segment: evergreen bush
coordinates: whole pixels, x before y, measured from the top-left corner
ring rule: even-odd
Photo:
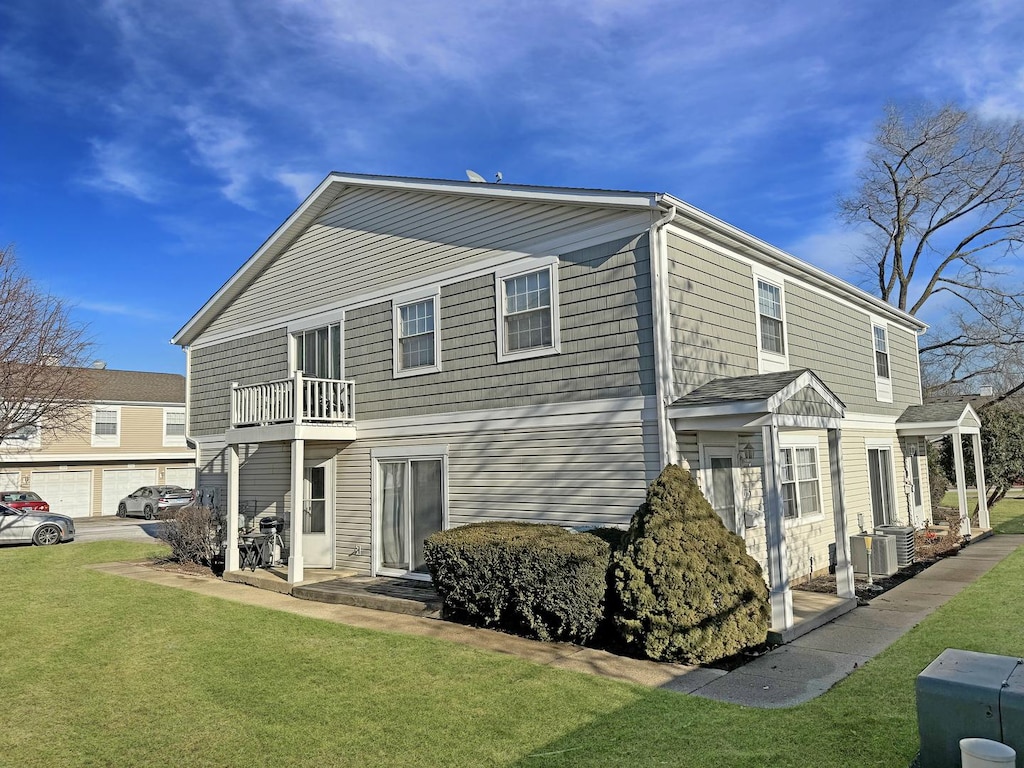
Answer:
[[[526,523],[490,522],[467,525],[433,534],[425,541],[424,554],[435,588],[442,599],[446,617],[481,626],[492,627],[543,640],[558,640],[584,643],[593,636],[602,618],[610,547],[599,538],[585,533],[575,534],[557,526]]]
[[[768,593],[760,565],[747,553],[743,539],[727,530],[687,470],[670,464],[649,487],[646,500],[633,516],[625,545],[613,556],[611,610],[614,623],[627,647],[652,659],[696,664],[718,660],[765,641],[770,617]]]

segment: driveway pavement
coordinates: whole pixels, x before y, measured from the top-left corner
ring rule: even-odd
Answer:
[[[152,541],[157,539],[159,530],[162,525],[159,521],[149,521],[139,518],[121,518],[114,516],[101,516],[103,517],[75,518],[76,535],[75,542],[85,542],[101,540],[111,540]]]
[[[564,643],[542,643],[497,632],[426,618],[390,613],[350,606],[306,601],[291,596],[206,576],[196,576],[155,569],[139,563],[113,563],[95,566],[96,570],[234,601],[370,629],[431,637],[518,656],[542,664],[759,708],[788,708],[816,697],[865,664],[959,592],[1024,544],[1024,535],[1000,535],[971,544],[957,556],[944,559],[917,576],[826,625],[739,668],[730,671],[638,660]]]

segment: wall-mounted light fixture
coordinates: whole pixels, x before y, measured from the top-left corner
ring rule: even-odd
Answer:
[[[754,459],[754,449],[750,442],[748,442],[739,450],[739,458],[743,467],[749,467]]]

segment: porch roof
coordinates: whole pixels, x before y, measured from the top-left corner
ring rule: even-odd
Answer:
[[[734,429],[743,427],[752,428],[774,422],[778,426],[801,428],[836,428],[845,414],[845,405],[809,368],[779,372],[714,380],[702,385],[674,401],[668,408],[668,417],[678,420],[691,420],[701,422],[693,426],[704,429]]]
[[[949,434],[980,434],[980,419],[977,413],[968,402],[940,402],[908,407],[896,421],[897,434],[908,436],[933,436]]]

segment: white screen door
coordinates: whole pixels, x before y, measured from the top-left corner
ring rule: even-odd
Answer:
[[[317,463],[309,462],[304,468],[303,491],[303,532],[302,547],[305,564],[311,567],[333,567],[333,502],[328,485],[328,463]]]
[[[722,519],[726,527],[732,532],[742,534],[742,527],[738,518],[736,501],[735,452],[731,447],[707,447],[704,452],[710,479],[705,475],[709,502]]]

